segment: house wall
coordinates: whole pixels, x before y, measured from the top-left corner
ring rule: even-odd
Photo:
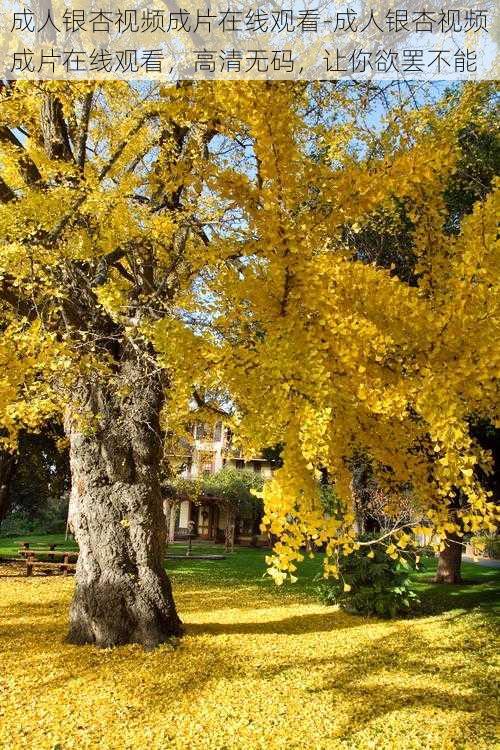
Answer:
[[[207,472],[216,473],[225,466],[229,466],[254,470],[266,478],[272,477],[272,467],[269,461],[257,457],[246,460],[230,454],[231,445],[227,429],[219,423],[215,428],[211,426],[194,425],[194,450],[191,465],[184,472],[184,477],[195,478]]]

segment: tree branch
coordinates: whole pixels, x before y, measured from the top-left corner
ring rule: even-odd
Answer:
[[[19,295],[17,287],[12,286],[8,277],[3,277],[0,281],[0,298],[21,315],[28,317],[32,317],[33,307],[26,299],[22,299]]]
[[[28,155],[24,146],[10,129],[8,126],[0,126],[0,143],[8,143],[21,152],[19,160],[19,167],[23,178],[27,185],[31,185],[41,181],[41,175],[35,163]]]
[[[67,125],[64,117],[62,105],[59,99],[50,93],[45,92],[42,103],[41,124],[45,150],[49,158],[69,162],[75,161],[71,147]]]
[[[7,203],[13,201],[16,197],[15,193],[0,176],[0,203]]]
[[[80,131],[77,144],[76,157],[77,165],[82,172],[84,168],[86,157],[86,149],[91,112],[94,92],[92,91],[85,96],[83,104],[82,115],[80,125]]]
[[[208,403],[201,395],[197,389],[193,389],[193,397],[198,407],[206,409],[216,414],[226,417],[231,417],[230,413],[213,404]]]

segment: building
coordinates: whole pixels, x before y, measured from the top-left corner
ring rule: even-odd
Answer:
[[[170,539],[184,538],[189,534],[200,539],[229,544],[238,543],[252,543],[259,534],[260,518],[248,519],[233,517],[233,511],[221,498],[204,495],[198,503],[185,499],[176,506],[170,520]],[[203,475],[215,473],[225,467],[233,467],[237,469],[250,469],[266,478],[272,475],[273,465],[271,461],[261,456],[244,459],[240,451],[232,446],[232,432],[220,421],[213,425],[198,423],[193,426],[193,443],[190,452],[186,457],[186,467],[181,476],[194,479]]]

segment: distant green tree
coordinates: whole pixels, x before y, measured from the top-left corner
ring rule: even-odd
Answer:
[[[17,453],[3,455],[1,464],[4,469],[4,476],[1,483],[4,488],[1,507],[0,521],[5,521],[12,515],[16,516],[21,524],[25,521],[30,525],[50,526],[57,521],[60,527],[64,521],[67,508],[67,497],[70,486],[70,477],[68,452],[59,442],[61,438],[60,428],[55,424],[38,434],[20,433]]]
[[[0,526],[9,511],[11,500],[11,491],[12,479],[15,469],[17,461],[17,455],[4,449],[0,449]]]
[[[202,493],[209,496],[220,498],[233,510],[238,518],[245,521],[247,526],[251,526],[254,533],[258,533],[258,525],[262,517],[263,509],[262,500],[253,493],[262,491],[265,479],[261,475],[249,469],[238,469],[230,467],[225,467],[215,473],[202,478]]]
[[[254,534],[259,532],[259,524],[263,514],[263,507],[262,500],[253,493],[262,491],[265,480],[261,475],[250,469],[239,469],[231,467],[225,467],[213,474],[195,478],[176,477],[167,481],[164,486],[164,491],[168,500],[173,503],[189,500],[196,503],[202,502],[203,497],[216,498],[230,510],[233,516],[248,527],[252,528]]]

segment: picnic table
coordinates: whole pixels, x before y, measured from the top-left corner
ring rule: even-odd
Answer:
[[[34,568],[40,568],[51,572],[55,569],[65,575],[76,570],[76,562],[78,558],[78,550],[71,550],[57,549],[57,544],[52,544],[47,547],[30,547],[29,542],[24,542],[18,551],[20,557],[24,559],[26,564],[26,576],[32,576]]]

